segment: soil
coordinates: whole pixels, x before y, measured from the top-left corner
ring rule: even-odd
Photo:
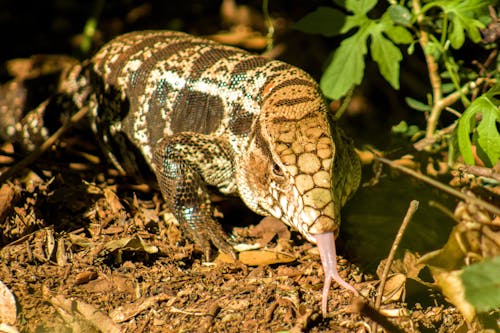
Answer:
[[[317,249],[294,232],[290,234],[279,227],[265,226],[265,230],[272,230],[271,235],[259,233],[259,218],[250,212],[237,200],[219,201],[221,220],[234,237],[234,242],[244,244],[267,243],[266,247],[248,252],[235,262],[226,256],[214,254],[209,263],[204,259],[203,254],[184,238],[171,217],[164,209],[160,194],[144,185],[134,185],[133,180],[117,176],[115,171],[100,163],[92,164],[89,160],[99,161],[98,154],[84,163],[76,149],[63,144],[58,146],[33,165],[32,171],[23,173],[2,186],[0,193],[3,203],[1,214],[2,246],[0,252],[0,279],[14,295],[18,305],[16,328],[24,332],[258,332],[300,331],[321,332],[370,332],[374,317],[362,307],[364,300],[334,286],[330,291],[327,316],[322,316],[320,309],[323,274]],[[399,300],[382,306],[379,315],[384,316],[403,330],[416,332],[457,331],[463,324],[463,319],[455,309],[443,301],[424,307],[418,304],[408,305]],[[378,280],[339,256],[340,274],[373,302]],[[96,151],[91,150],[84,153],[87,157]]]

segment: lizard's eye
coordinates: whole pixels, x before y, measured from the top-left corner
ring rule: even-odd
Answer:
[[[274,163],[273,166],[272,171],[275,176],[280,177],[284,177],[284,173],[280,166],[276,163]]]

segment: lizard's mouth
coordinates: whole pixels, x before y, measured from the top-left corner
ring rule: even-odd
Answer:
[[[313,235],[316,241],[320,254],[325,277],[324,280],[324,285],[322,295],[322,301],[321,308],[324,317],[327,312],[327,308],[328,294],[332,279],[338,283],[341,286],[351,291],[356,295],[359,295],[356,289],[343,279],[339,275],[337,267],[335,240],[333,232],[326,232],[328,233],[316,234]]]

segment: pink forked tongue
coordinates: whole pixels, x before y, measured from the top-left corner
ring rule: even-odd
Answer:
[[[327,312],[328,293],[332,279],[338,283],[341,286],[353,292],[357,295],[358,293],[356,289],[340,277],[337,269],[336,250],[333,232],[326,233],[312,235],[315,237],[320,254],[325,276],[324,285],[322,295],[322,304],[321,308],[324,317]]]

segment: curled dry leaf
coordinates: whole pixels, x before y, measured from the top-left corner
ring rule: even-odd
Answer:
[[[103,191],[105,199],[113,213],[117,213],[124,209],[118,197],[115,192],[114,192],[108,188],[105,188]]]
[[[60,266],[65,266],[68,262],[68,257],[66,252],[65,243],[63,238],[60,238],[57,243],[56,257],[56,261],[59,267]]]
[[[383,302],[388,303],[400,300],[402,299],[405,289],[406,276],[401,273],[396,273],[388,278],[385,284],[383,292]]]
[[[270,216],[267,216],[260,221],[255,227],[250,229],[249,234],[251,237],[260,238],[255,242],[261,246],[259,247],[264,247],[276,236],[278,237],[278,241],[284,241],[286,242],[290,240],[291,234],[287,226],[280,221],[280,220]]]

